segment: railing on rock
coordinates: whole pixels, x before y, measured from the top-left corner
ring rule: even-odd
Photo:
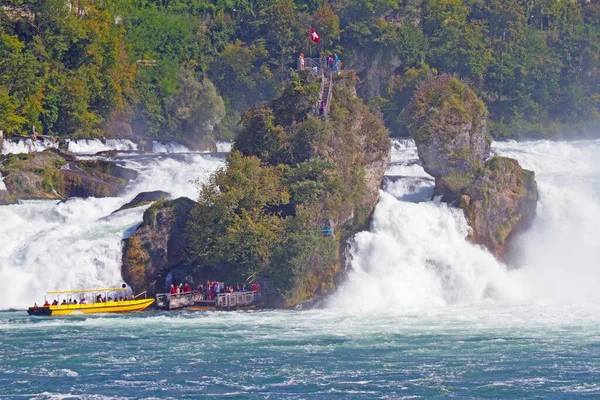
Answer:
[[[262,293],[258,292],[246,291],[247,292],[242,292],[224,293],[218,294],[216,301],[216,306],[220,308],[229,308],[241,306],[249,306],[254,304],[258,302],[262,299]]]
[[[323,119],[328,120],[332,94],[333,78],[333,70],[327,66],[325,59],[317,58],[304,58],[304,68],[302,68],[302,62],[298,59],[298,70],[307,70],[316,75],[321,79],[321,86],[318,101],[313,105],[312,114],[315,116],[321,116]],[[326,104],[322,111],[321,106],[322,102]]]
[[[175,294],[166,293],[156,294],[156,307],[167,310],[172,310],[194,306],[195,305],[213,307],[217,309],[231,309],[239,307],[246,307],[261,304],[267,299],[267,292],[261,292],[246,291],[242,292],[218,293],[215,298],[211,300],[205,299],[205,293],[191,292]]]

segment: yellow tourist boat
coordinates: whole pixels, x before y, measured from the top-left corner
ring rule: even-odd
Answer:
[[[57,297],[51,305],[46,298],[46,303],[41,306],[35,305],[28,308],[28,314],[34,316],[56,316],[79,315],[99,313],[129,313],[143,310],[153,303],[155,299],[145,299],[146,291],[130,299],[124,300],[126,288],[100,288],[102,289],[80,290],[69,290],[48,292],[48,295]],[[91,302],[87,301],[87,297],[91,297]],[[137,299],[143,295],[145,298]],[[82,304],[81,299],[86,299]]]

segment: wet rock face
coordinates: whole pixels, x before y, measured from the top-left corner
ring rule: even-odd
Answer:
[[[522,169],[516,160],[498,157],[487,160],[490,154],[490,140],[486,132],[486,110],[483,104],[466,84],[451,76],[442,76],[424,84],[417,90],[409,108],[409,130],[417,145],[420,160],[425,170],[435,178],[435,195],[442,195],[442,200],[462,208],[472,231],[469,237],[473,242],[486,246],[495,256],[502,258],[506,253],[510,238],[527,226],[534,216],[537,200],[537,189],[533,172]]]
[[[188,244],[188,240],[185,236],[185,225],[191,210],[196,202],[188,198],[183,197],[170,201],[160,201],[152,205],[144,214],[143,222],[133,235],[123,241],[123,256],[122,273],[124,278],[136,293],[146,290],[151,297],[162,290],[165,278],[169,271],[181,264],[184,259],[184,251]]]
[[[78,161],[74,155],[57,149],[49,149],[39,153],[11,155],[5,159],[0,167],[0,171],[5,178],[4,182],[9,194],[0,198],[0,204],[6,204],[14,202],[18,199],[62,199],[72,197],[108,197],[117,196],[122,192],[129,181],[137,177],[137,172],[105,161]]]
[[[522,169],[516,160],[502,157],[494,157],[488,161],[470,186],[460,198],[459,207],[463,209],[472,231],[469,236],[473,242],[483,244],[496,256],[501,259],[505,256],[509,240],[514,234],[527,228],[535,215],[536,205],[538,198],[534,172]]]

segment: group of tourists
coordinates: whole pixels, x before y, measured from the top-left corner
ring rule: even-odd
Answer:
[[[230,293],[251,291],[258,292],[262,289],[256,280],[253,285],[249,286],[244,283],[240,284],[226,285],[222,282],[207,280],[206,284],[199,283],[195,289],[194,294],[201,297],[201,300],[214,300],[221,293]],[[171,284],[170,293],[172,295],[186,294],[192,292],[192,290],[188,283],[176,285]]]
[[[332,71],[339,74],[339,61],[340,63],[339,57],[336,52],[332,54],[334,55],[329,55],[325,57],[325,65],[328,71]],[[299,70],[301,71],[305,70],[305,61],[304,54],[301,52],[298,58],[299,66]],[[315,66],[313,69],[314,72],[318,72],[318,68]]]
[[[334,72],[339,74],[339,58],[336,52],[332,55],[326,56],[326,60],[325,58],[327,69],[329,70],[333,70]]]

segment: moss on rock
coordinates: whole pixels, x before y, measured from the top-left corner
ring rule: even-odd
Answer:
[[[487,110],[484,104],[470,88],[456,77],[449,75],[443,75],[425,82],[418,87],[407,110],[409,118],[408,125],[409,133],[416,143],[425,169],[429,174],[437,178],[448,174],[452,171],[464,171],[471,170],[480,165],[490,156],[490,144],[486,136],[486,122]]]
[[[58,199],[72,197],[108,197],[120,195],[129,180],[137,176],[136,172],[105,161],[78,161],[73,154],[54,149],[49,149],[42,152],[10,155],[6,158],[0,168],[0,172],[5,177],[4,181],[9,194],[0,199],[0,204],[5,204],[21,199]]]
[[[534,172],[522,169],[516,160],[503,157],[495,157],[487,161],[472,185],[466,189],[466,194],[461,200],[459,207],[465,211],[465,215],[472,229],[470,236],[473,241],[484,245],[495,255],[501,258],[505,255],[510,237],[528,226],[535,214],[536,204],[538,198]]]
[[[436,179],[435,193],[442,196],[443,200],[457,204],[464,212],[472,231],[469,238],[474,242],[486,246],[495,256],[504,257],[510,237],[527,225],[536,213],[537,189],[533,172],[522,169],[516,160],[500,157],[489,158],[491,140],[486,131],[486,112],[484,104],[467,85],[455,77],[447,75],[430,80],[419,87],[409,107],[409,130],[417,145],[419,156],[425,170]]]

